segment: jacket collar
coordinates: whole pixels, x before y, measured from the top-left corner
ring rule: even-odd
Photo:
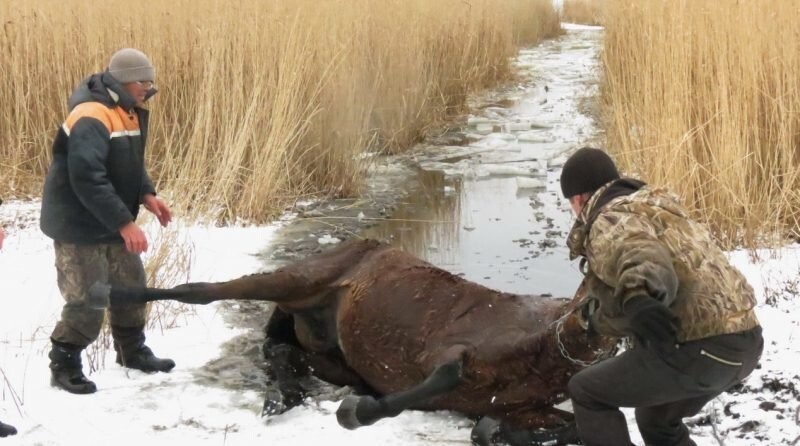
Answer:
[[[111,100],[125,110],[132,111],[136,106],[136,101],[114,77],[107,71],[102,74],[102,82],[106,89]]]
[[[133,111],[139,109],[136,105],[136,101],[114,77],[107,71],[93,74],[82,81],[71,95],[68,104],[70,110],[81,103],[88,102],[99,102],[109,107],[119,106],[128,111]],[[154,87],[148,94],[146,100],[153,96],[157,91]]]
[[[574,223],[568,236],[567,243],[570,252],[569,257],[571,261],[578,257],[585,256],[585,243],[591,229],[592,225],[599,214],[609,203],[620,197],[631,195],[646,185],[644,182],[629,178],[623,178],[610,181],[599,188],[589,199]]]

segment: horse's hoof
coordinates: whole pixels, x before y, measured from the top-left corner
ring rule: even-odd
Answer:
[[[304,404],[305,398],[305,391],[299,386],[288,386],[280,387],[272,385],[265,391],[265,399],[262,411],[262,416],[280,415],[296,407]]]
[[[338,423],[343,427],[350,430],[353,430],[363,426],[363,425],[359,420],[356,413],[359,401],[361,397],[351,395],[344,398],[344,399],[337,410],[336,414]]]
[[[262,411],[262,416],[270,416],[283,414],[291,408],[286,403],[283,394],[277,389],[271,388],[266,391],[264,404]]]
[[[352,430],[365,426],[370,425],[382,418],[379,413],[380,403],[374,398],[370,396],[354,396],[350,395],[344,399],[337,410],[337,420],[342,427]]]
[[[499,421],[487,416],[483,416],[476,424],[471,433],[471,438],[473,445],[480,446],[494,446],[498,444],[497,439],[499,435],[500,427]]]

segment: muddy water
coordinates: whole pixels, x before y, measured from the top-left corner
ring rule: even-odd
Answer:
[[[388,241],[440,267],[487,286],[508,292],[572,296],[581,278],[575,263],[569,261],[564,242],[572,220],[567,201],[561,198],[558,180],[561,165],[571,151],[594,142],[597,132],[592,117],[592,98],[597,91],[599,29],[571,28],[564,36],[521,51],[515,62],[522,76],[516,84],[471,99],[472,114],[404,155],[376,158],[364,193],[360,198],[301,204],[296,209],[298,217],[282,228],[276,240],[263,254],[267,269],[305,256],[349,237],[370,237]],[[222,346],[224,353],[201,372],[201,379],[227,387],[262,389],[265,383],[260,346],[270,305],[246,303],[225,303],[230,323],[252,330]]]

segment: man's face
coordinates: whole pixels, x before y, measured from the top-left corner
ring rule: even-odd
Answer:
[[[154,84],[152,81],[137,81],[123,84],[123,88],[135,99],[136,105],[140,107],[143,106],[148,92],[153,88]]]

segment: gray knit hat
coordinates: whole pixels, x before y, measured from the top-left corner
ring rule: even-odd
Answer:
[[[139,81],[155,81],[155,70],[147,56],[140,51],[132,48],[125,48],[116,52],[111,58],[108,69],[109,73],[119,82],[124,84]]]

